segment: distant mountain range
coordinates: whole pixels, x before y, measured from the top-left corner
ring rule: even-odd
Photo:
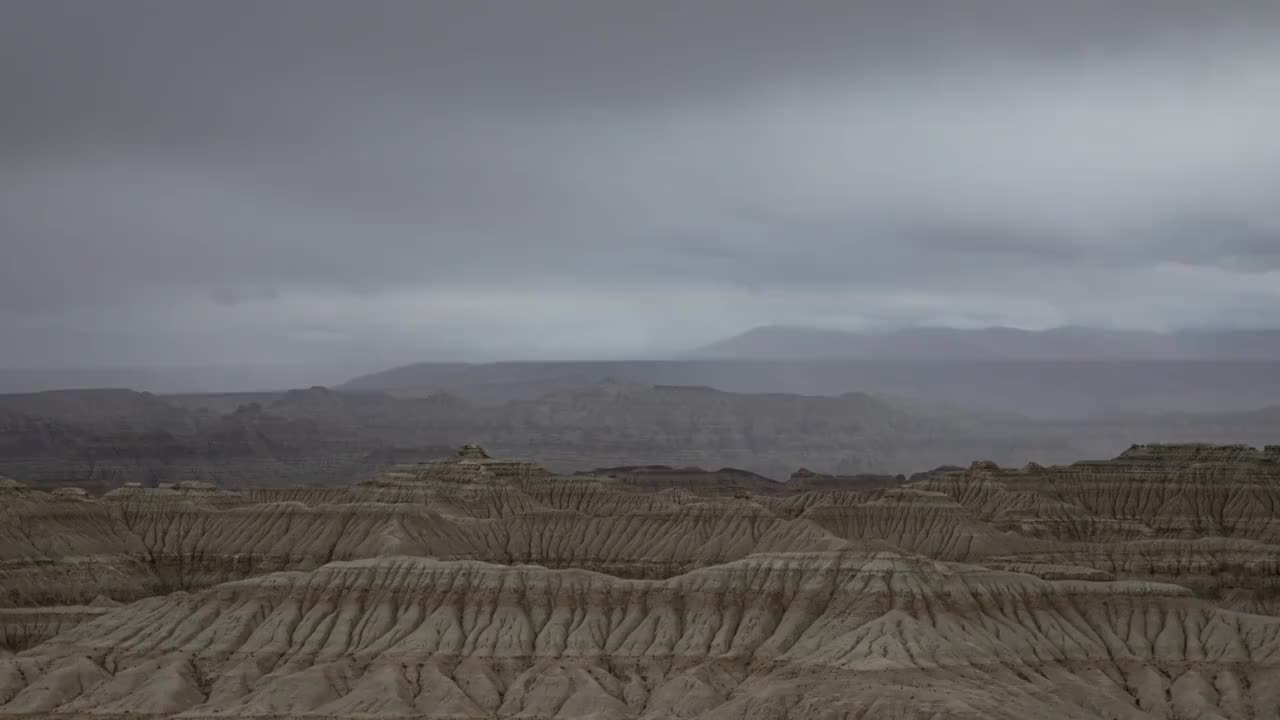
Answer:
[[[861,359],[987,361],[1010,360],[1033,361],[1179,361],[1274,360],[1280,358],[1280,330],[1211,330],[1162,333],[1144,331],[1067,327],[1033,331],[1002,327],[975,329],[935,328],[914,328],[884,331],[853,332],[809,327],[776,325],[759,327],[695,350],[692,355],[699,358],[760,360],[856,358]]]
[[[1280,402],[1280,356],[1264,360],[972,360],[936,353],[907,358],[741,359],[696,358],[683,360],[600,362],[518,362],[473,364],[416,363],[358,377],[340,386],[342,390],[419,397],[448,392],[476,405],[493,406],[583,387],[610,380],[636,384],[702,386],[738,393],[784,393],[830,397],[856,391],[892,398],[931,413],[957,409],[1010,412],[1041,418],[1078,418],[1125,412],[1226,412],[1243,411]]]
[[[364,478],[390,463],[436,456],[464,443],[477,442],[503,457],[534,459],[557,472],[652,463],[710,468],[737,467],[781,480],[801,466],[828,473],[908,473],[980,457],[1018,466],[1031,459],[1046,464],[1115,454],[1133,442],[1239,441],[1262,446],[1280,434],[1280,406],[1243,413],[1117,416],[1074,421],[1036,420],[1019,415],[956,410],[940,413],[861,393],[822,397],[775,393],[761,394],[732,393],[701,387],[606,382],[547,394],[539,398],[483,407],[448,394],[406,399],[372,392],[341,392],[319,387],[275,393],[157,395],[121,390],[80,390],[0,396],[0,475],[39,485],[77,484],[97,491],[124,482],[210,481],[225,486],[340,485]]]
[[[345,391],[416,399],[446,392],[476,407],[494,407],[588,387],[608,381],[637,385],[702,386],[735,393],[776,393],[836,397],[852,392],[868,393],[932,415],[960,412],[1011,412],[1040,419],[1077,419],[1109,414],[1183,412],[1239,412],[1280,403],[1280,330],[1215,330],[1162,333],[1067,327],[1049,330],[920,328],[878,332],[852,332],[788,326],[766,326],[662,360],[501,362],[489,363],[414,363],[352,378],[335,387]],[[222,392],[220,412],[232,412],[251,389],[272,396],[284,388],[337,383],[345,375],[328,371],[315,381],[315,370],[277,366],[266,368],[112,368],[0,370],[0,392],[112,387],[163,393],[201,393]]]

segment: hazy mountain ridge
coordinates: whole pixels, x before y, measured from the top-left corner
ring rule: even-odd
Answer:
[[[555,391],[565,391],[609,380],[644,385],[699,385],[737,393],[780,393],[834,397],[854,390],[903,401],[926,413],[989,410],[1047,419],[1078,418],[1121,412],[1161,413],[1178,411],[1242,412],[1268,404],[1280,404],[1280,357],[1267,360],[1209,361],[1130,360],[1126,361],[957,360],[935,357],[896,359],[841,358],[786,360],[718,360],[704,359],[609,362],[499,363],[469,365],[418,363],[355,378],[338,387],[344,390],[418,397],[447,391],[480,405],[499,405],[516,400],[533,400]]]
[[[762,326],[694,350],[692,355],[703,358],[765,360],[839,358],[889,359],[1086,361],[1151,361],[1272,360],[1280,356],[1280,330],[1208,330],[1161,333],[1150,331],[1101,329],[1071,326],[1035,331],[1004,327],[972,329],[926,327],[879,331],[854,332],[798,326]]]
[[[940,414],[865,393],[848,393],[839,397],[734,393],[702,387],[641,385],[611,381],[496,406],[477,405],[447,393],[415,399],[317,388],[239,397],[252,400],[224,413],[229,397],[184,395],[177,398],[115,390],[0,396],[0,473],[40,484],[70,482],[93,488],[124,481],[201,480],[228,485],[336,484],[372,472],[403,455],[435,451],[475,440],[506,456],[533,458],[559,472],[654,462],[671,466],[738,467],[781,480],[802,466],[827,474],[908,473],[948,463],[957,457],[985,457],[1009,464],[1066,462],[1075,457],[1113,455],[1133,441],[1242,441],[1265,445],[1280,434],[1280,408],[1238,413],[1153,415],[1127,414],[1079,420],[1037,421],[1024,416],[952,409]],[[98,408],[80,418],[78,407]]]

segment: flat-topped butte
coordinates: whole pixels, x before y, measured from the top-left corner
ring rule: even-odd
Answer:
[[[532,462],[493,459],[480,446],[470,444],[462,446],[453,457],[427,462],[397,465],[373,478],[359,483],[358,486],[375,487],[418,485],[434,482],[462,484],[498,484],[552,478],[552,473]]]

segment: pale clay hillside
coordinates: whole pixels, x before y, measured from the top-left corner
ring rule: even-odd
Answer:
[[[6,478],[0,487],[0,713],[17,717],[628,718],[1276,718],[1280,708],[1280,446],[1135,446],[1112,461],[1006,469],[987,461],[905,477],[835,477],[802,470],[782,485],[745,472],[632,466],[558,477],[534,463],[496,459],[470,445],[448,459],[394,466],[347,488],[225,490],[200,482],[121,487],[98,498],[73,489],[44,492]]]

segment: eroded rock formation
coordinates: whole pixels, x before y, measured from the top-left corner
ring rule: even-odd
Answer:
[[[986,462],[924,474],[888,487],[802,477],[800,483],[755,485],[736,472],[632,468],[560,478],[532,464],[500,460],[470,445],[445,460],[398,466],[346,489],[268,489],[233,493],[201,484],[122,488],[99,498],[0,485],[0,715],[71,717],[784,718],[1025,717],[1118,718],[1276,717],[1280,702],[1280,546],[1280,453],[1241,447],[1179,446],[1136,447],[1112,461],[1011,470]]]

